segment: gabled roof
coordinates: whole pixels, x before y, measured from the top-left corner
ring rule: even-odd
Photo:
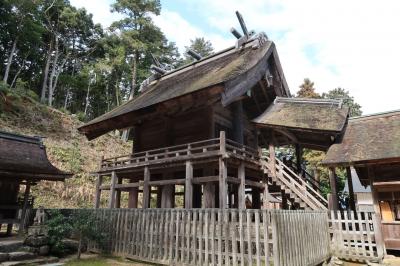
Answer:
[[[10,133],[0,131],[0,179],[5,178],[47,180],[61,181],[72,176],[72,174],[64,172],[53,166],[48,160],[45,148],[40,137],[31,137]]]
[[[147,85],[144,91],[133,99],[105,114],[87,123],[78,130],[83,133],[90,139],[94,138],[111,130],[130,126],[131,119],[120,119],[118,125],[107,122],[117,119],[128,114],[132,114],[164,102],[208,88],[218,85],[222,85],[224,89],[221,95],[221,102],[225,105],[231,103],[234,98],[242,94],[253,86],[264,77],[266,76],[268,65],[267,61],[270,56],[273,56],[277,71],[280,72],[280,78],[283,84],[283,95],[289,95],[289,91],[284,77],[281,68],[274,43],[268,40],[265,34],[260,34],[247,42],[242,48],[232,47],[195,62],[176,70],[166,73],[159,79]]]
[[[296,98],[287,98],[277,97],[272,105],[262,114],[253,120],[254,123],[264,126],[291,129],[323,131],[334,132],[338,133],[342,131],[347,121],[349,108],[343,106],[340,100],[322,99]]]
[[[324,164],[333,165],[351,165],[373,163],[385,161],[391,162],[396,161],[400,161],[400,110],[388,112],[358,117],[350,119],[345,133],[341,142],[331,146],[323,162]]]

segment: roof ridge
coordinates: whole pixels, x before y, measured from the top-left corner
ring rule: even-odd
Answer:
[[[22,142],[35,144],[39,145],[43,145],[42,138],[38,136],[29,136],[3,131],[0,130],[0,138],[8,139]]]
[[[165,78],[169,78],[170,76],[190,70],[190,67],[197,65],[206,63],[215,59],[230,52],[241,51],[246,48],[251,48],[250,44],[255,41],[258,41],[260,36],[263,37],[267,38],[267,35],[263,32],[259,32],[261,33],[257,34],[250,39],[246,42],[239,49],[234,46],[228,47],[210,55],[204,57],[199,60],[195,60],[192,62],[167,72],[158,79],[155,80],[148,84],[149,85],[154,82],[157,82]],[[272,41],[267,39],[267,41],[273,42]]]
[[[364,120],[371,119],[379,117],[385,117],[397,114],[400,115],[400,109],[395,109],[397,110],[392,110],[381,112],[364,115],[359,116],[355,117],[350,117],[349,120]]]
[[[296,98],[290,97],[292,98],[286,97],[276,97],[274,103],[311,103],[325,105],[337,105],[340,109],[342,106],[343,101],[340,99],[334,99],[306,98]]]

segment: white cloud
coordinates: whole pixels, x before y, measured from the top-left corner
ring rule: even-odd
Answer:
[[[181,1],[183,6],[196,10],[205,25],[200,28],[190,23],[192,18],[168,9],[168,3],[163,3],[162,15],[154,18],[170,41],[175,41],[181,52],[194,37],[203,36],[211,41],[217,50],[233,45],[234,40],[225,34],[231,26],[239,27],[234,11],[239,10],[243,15],[249,29],[264,31],[274,38],[283,68],[292,93],[297,91],[304,77],[308,77],[314,81],[319,92],[323,92],[339,86],[348,90],[363,107],[364,114],[400,108],[400,90],[397,79],[398,65],[400,61],[400,2],[387,0],[376,1],[362,0],[339,0],[331,1],[309,0],[296,1],[290,0],[198,0],[194,1]],[[71,0],[73,4],[84,4],[90,12],[97,12],[93,17],[107,26],[112,19],[108,12],[110,0],[88,1]]]
[[[190,40],[199,37],[205,37],[205,39],[210,40],[216,50],[220,50],[233,45],[234,43],[232,40],[228,40],[220,35],[213,33],[206,33],[201,29],[192,25],[179,14],[175,12],[163,9],[160,16],[154,16],[153,18],[154,22],[158,25],[170,41],[174,41],[182,54],[185,50],[185,46],[190,45]]]
[[[397,65],[400,59],[400,15],[400,2],[392,1],[367,1],[355,0],[351,1],[341,0],[331,1],[309,0],[298,1],[282,0],[272,0],[268,1],[260,0],[247,1],[235,0],[199,0],[191,4],[203,15],[210,26],[220,30],[227,30],[232,26],[239,28],[234,11],[239,10],[243,15],[249,29],[255,29],[274,36],[284,35],[275,40],[286,77],[292,92],[296,92],[303,79],[307,76],[314,81],[319,92],[323,92],[340,86],[348,90],[363,107],[364,114],[400,108],[400,91],[397,79]],[[307,51],[308,47],[314,47],[312,58]]]
[[[121,15],[120,15],[116,13],[111,13],[111,4],[115,1],[109,0],[70,0],[71,5],[81,8],[85,8],[88,12],[89,13],[93,14],[93,20],[95,23],[99,23],[103,25],[105,27],[109,27],[113,21],[115,21],[121,18]]]

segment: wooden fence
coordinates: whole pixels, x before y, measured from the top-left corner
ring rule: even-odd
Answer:
[[[377,221],[375,213],[367,212],[351,212],[331,211],[329,217],[329,230],[332,239],[331,250],[332,254],[340,258],[353,260],[366,261],[372,261],[381,260],[385,252],[383,240],[380,233],[379,225]]]
[[[226,209],[228,210],[215,209],[92,209],[97,218],[99,230],[108,231],[109,240],[103,249],[113,254],[139,260],[170,265],[281,265],[317,265],[330,257],[327,212],[319,211],[248,210]],[[95,251],[99,246],[92,244],[90,248]]]

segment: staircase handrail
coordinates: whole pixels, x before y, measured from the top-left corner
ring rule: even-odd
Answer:
[[[281,168],[286,170],[287,171],[282,171],[282,174],[289,178],[291,183],[298,187],[303,188],[307,188],[303,191],[307,194],[307,199],[316,199],[312,201],[314,206],[317,205],[322,208],[326,208],[328,204],[328,202],[321,194],[316,191],[306,182],[298,175],[281,161],[279,159],[275,158],[276,162],[275,167],[278,173],[280,169]],[[269,168],[271,163],[269,157],[263,157],[266,166]],[[288,174],[287,172],[297,177],[298,181]],[[297,191],[297,193],[301,194],[301,191]]]
[[[307,193],[300,184],[291,177],[284,171],[280,171],[284,168],[279,167],[281,166],[277,164],[275,165],[277,176],[275,177],[278,177],[280,173],[282,176],[280,179],[285,185],[299,197],[309,206],[313,209],[318,209],[318,205],[317,207],[314,202],[310,200],[310,197],[306,196],[308,195],[303,192]],[[269,161],[262,160],[262,165],[266,167],[270,170],[271,165]]]
[[[320,187],[321,183],[318,181],[309,173],[307,171],[304,167],[301,167],[300,171],[299,170],[297,167],[297,165],[292,162],[291,162],[289,166],[289,168],[291,167],[295,168],[298,173],[300,174],[297,175],[302,176],[300,175],[301,171],[306,175],[305,179],[312,184],[313,188],[321,193],[322,191]],[[288,165],[285,163],[284,163],[284,164]]]

